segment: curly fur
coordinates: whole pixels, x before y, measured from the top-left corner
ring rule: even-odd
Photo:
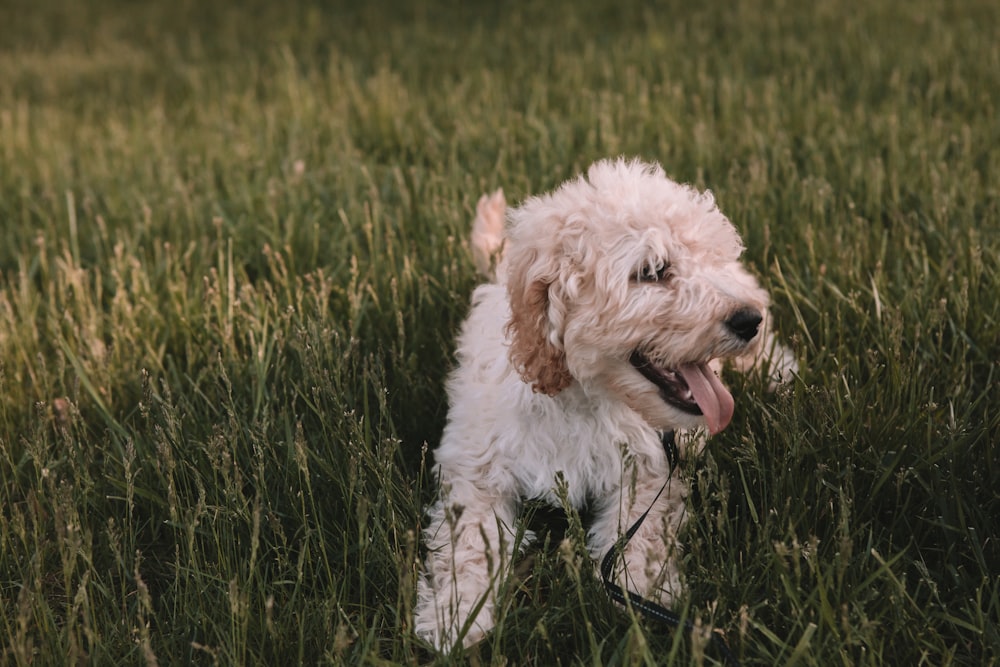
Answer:
[[[508,572],[522,500],[537,497],[555,503],[556,478],[563,478],[570,503],[595,509],[587,546],[597,560],[651,503],[670,472],[658,433],[674,429],[686,453],[697,452],[706,432],[723,429],[731,416],[732,398],[713,373],[726,358],[742,371],[761,366],[776,383],[796,369],[794,357],[775,340],[767,321],[768,295],[738,260],[744,248],[734,227],[717,207],[711,194],[669,180],[658,165],[620,159],[597,162],[586,174],[508,212],[501,190],[480,200],[471,238],[476,266],[493,280],[475,289],[470,312],[458,340],[457,365],[448,382],[450,410],[442,440],[435,454],[440,497],[428,510],[429,523],[423,533],[427,556],[414,616],[415,631],[439,649],[476,642],[493,627],[498,588]],[[681,591],[677,536],[685,517],[686,485],[677,473],[626,550],[615,576],[631,590],[669,604]],[[658,384],[640,366],[652,368]]]

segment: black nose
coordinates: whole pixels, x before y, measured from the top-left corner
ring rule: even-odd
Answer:
[[[742,308],[733,313],[725,323],[728,328],[742,340],[748,342],[754,338],[758,332],[759,325],[762,321],[762,315],[756,310],[749,308]]]

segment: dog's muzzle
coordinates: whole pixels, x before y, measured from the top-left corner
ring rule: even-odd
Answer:
[[[735,407],[733,396],[706,363],[690,363],[682,364],[675,369],[658,366],[637,350],[630,355],[629,361],[636,370],[659,389],[660,396],[665,402],[678,409],[689,414],[704,416],[710,433],[715,434],[723,430],[731,421]]]

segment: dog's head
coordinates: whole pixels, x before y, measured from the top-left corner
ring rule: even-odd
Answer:
[[[536,391],[554,396],[576,381],[588,392],[607,392],[625,403],[657,428],[686,428],[706,423],[711,433],[724,429],[733,414],[733,398],[708,365],[715,360],[751,352],[767,306],[767,295],[738,260],[744,248],[734,227],[716,206],[712,195],[669,180],[658,165],[617,160],[597,162],[586,174],[543,196],[531,198],[512,213],[507,246],[507,283],[512,315],[508,325],[511,362]]]

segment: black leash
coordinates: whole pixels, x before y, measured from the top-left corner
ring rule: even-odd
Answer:
[[[601,572],[608,595],[615,601],[625,606],[630,605],[647,617],[664,623],[675,628],[682,628],[689,633],[695,632],[696,627],[691,621],[682,619],[678,614],[640,596],[630,591],[627,596],[621,587],[612,580],[612,571],[614,566],[616,553],[622,550],[642,524],[660,496],[667,487],[679,460],[679,455],[673,431],[666,431],[661,438],[669,465],[667,479],[647,510],[634,522],[619,542],[611,547],[602,560]],[[740,667],[740,663],[719,632],[711,632],[710,639],[731,667]]]

